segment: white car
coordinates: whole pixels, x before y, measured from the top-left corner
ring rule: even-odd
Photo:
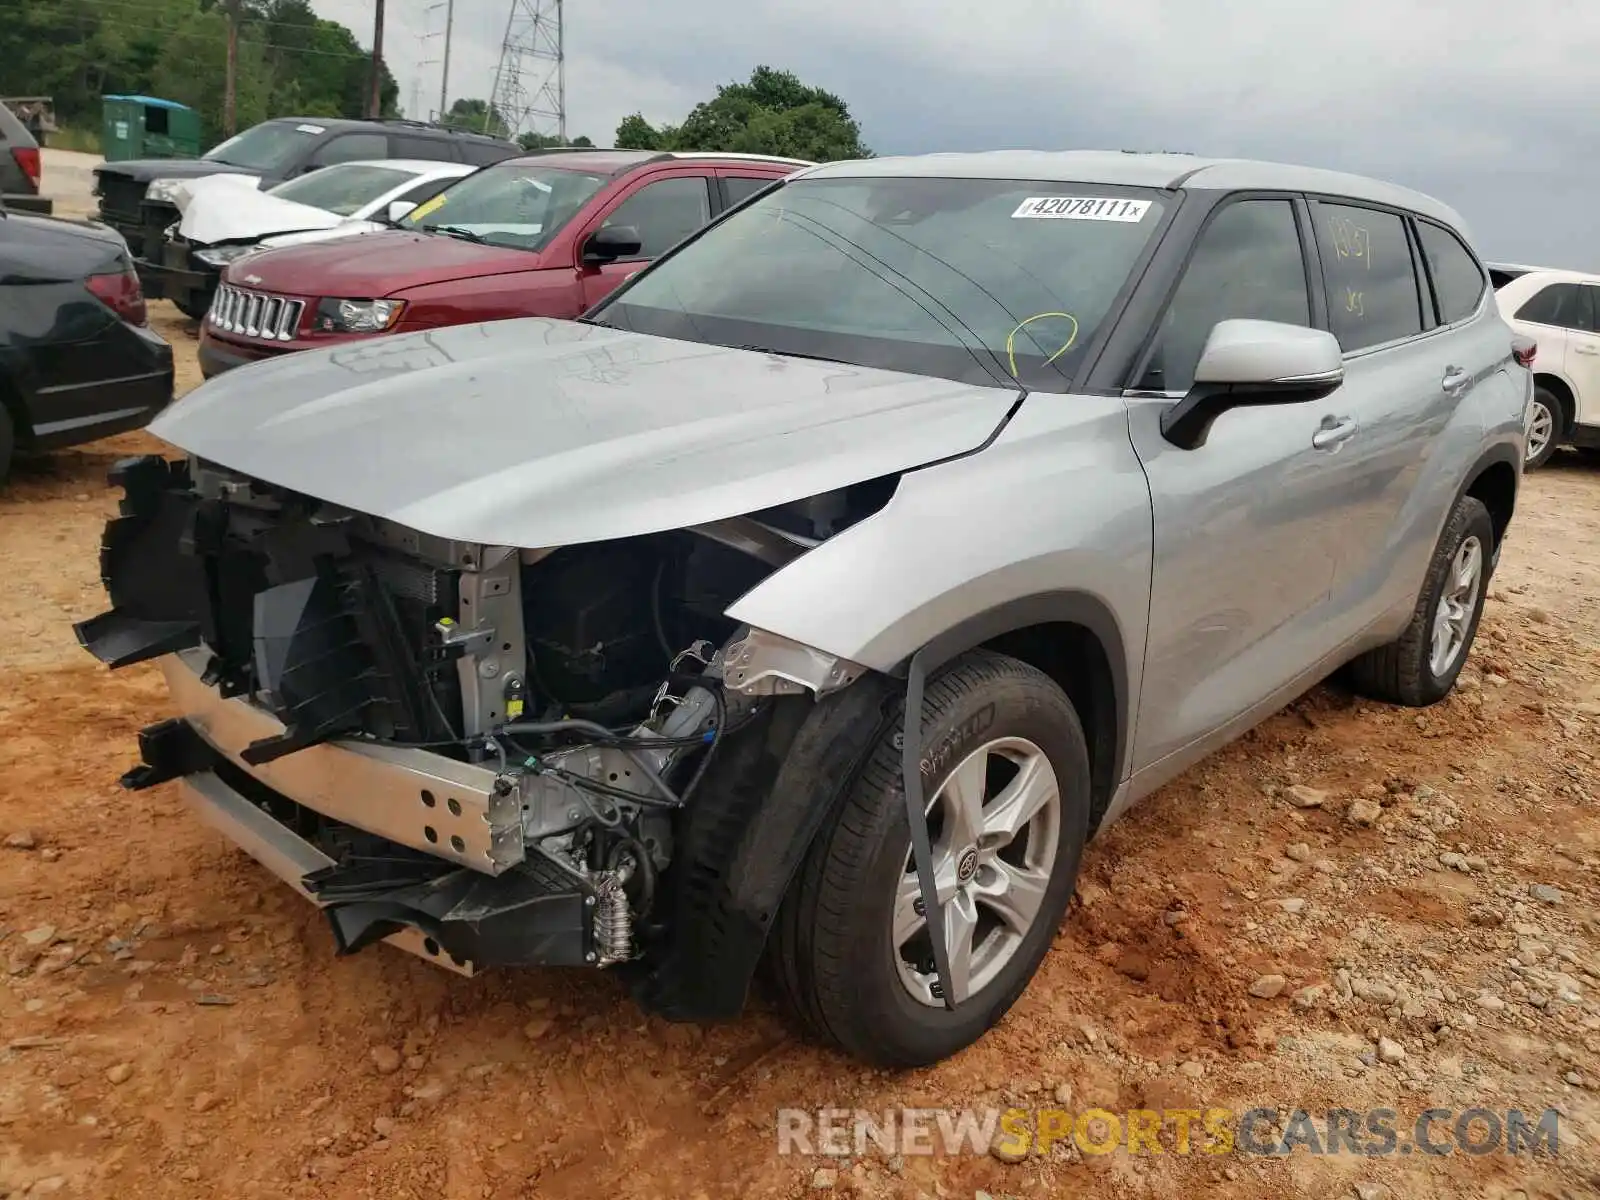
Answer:
[[[1529,421],[1525,468],[1541,467],[1560,445],[1567,444],[1592,451],[1600,449],[1600,275],[1544,268],[1515,268],[1518,272],[1498,289],[1496,296],[1502,315],[1516,332],[1536,340],[1535,395]]]
[[[144,263],[144,268],[162,275],[160,292],[196,319],[207,310],[223,267],[253,251],[372,232],[390,227],[391,222],[478,167],[463,163],[397,159],[355,161],[326,166],[260,192],[256,176],[229,173],[173,182],[165,193],[182,215],[166,229],[159,263]]]

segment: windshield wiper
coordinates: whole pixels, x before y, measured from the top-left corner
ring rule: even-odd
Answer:
[[[844,360],[832,357],[785,350],[779,350],[764,346],[752,344],[738,346],[740,350],[771,354],[779,356],[850,365]]]
[[[480,244],[490,244],[484,236],[459,226],[449,225],[435,225],[425,227],[428,231],[442,233]]]

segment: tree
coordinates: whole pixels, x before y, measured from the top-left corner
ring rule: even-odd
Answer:
[[[109,4],[96,0],[0,0],[0,94],[50,94],[60,123],[81,128],[100,126],[102,94],[114,93],[148,94],[187,104],[199,112],[207,145],[220,139],[227,22],[219,0],[139,0],[139,4]],[[245,128],[270,116],[360,116],[364,115],[370,55],[343,24],[317,17],[308,0],[243,0],[236,79],[238,128]],[[385,66],[379,79],[383,112],[393,114],[399,87]]]
[[[510,135],[509,126],[497,108],[484,99],[473,99],[457,98],[451,105],[448,111],[441,119],[440,124],[472,131],[486,133],[493,137],[506,138]]]
[[[641,114],[637,112],[621,120],[616,131],[614,143],[615,148],[655,151],[661,149],[661,134],[649,124]]]
[[[516,140],[522,148],[528,150],[570,147],[593,147],[592,141],[585,136],[565,140],[556,135],[546,135],[533,132],[528,132],[520,135]]]
[[[804,85],[793,73],[759,65],[746,82],[720,86],[714,98],[696,106],[679,126],[653,127],[639,112],[624,118],[617,128],[615,146],[628,149],[757,153],[824,161],[870,157],[872,152],[861,142],[859,127],[840,98],[824,90]]]

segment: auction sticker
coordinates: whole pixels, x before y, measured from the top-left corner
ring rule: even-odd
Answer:
[[[1065,219],[1112,221],[1136,223],[1143,219],[1150,207],[1150,200],[1097,197],[1035,197],[1024,200],[1012,214],[1014,218]]]

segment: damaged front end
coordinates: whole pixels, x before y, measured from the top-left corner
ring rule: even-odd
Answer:
[[[738,596],[820,540],[887,503],[892,478],[771,513],[625,540],[544,550],[447,541],[205,464],[146,457],[119,462],[111,477],[125,496],[102,541],[102,574],[113,609],[75,627],[82,646],[113,668],[158,659],[178,714],[141,732],[142,761],[121,782],[135,792],[177,779],[187,804],[326,913],[340,954],[384,940],[464,974],[495,966],[643,964],[670,955],[673,919],[700,878],[676,845],[690,827],[696,855],[721,854],[716,813],[688,823],[700,795],[745,797],[758,784],[731,775],[762,756],[723,745],[764,727],[785,696],[823,695],[854,683],[864,669],[762,631],[736,627],[723,613]]]

